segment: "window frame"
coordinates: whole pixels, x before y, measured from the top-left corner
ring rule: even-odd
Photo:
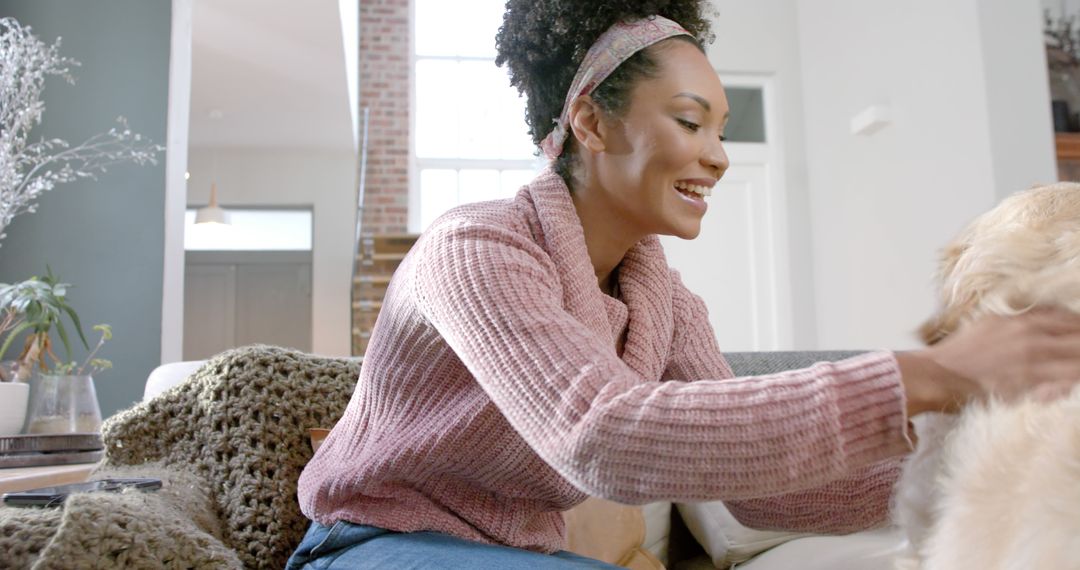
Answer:
[[[220,252],[236,253],[234,252],[251,253],[278,252],[313,252],[315,248],[315,235],[316,219],[314,205],[308,204],[255,204],[251,205],[239,204],[231,204],[225,208],[226,212],[255,212],[259,211],[274,212],[283,212],[308,213],[310,222],[309,229],[309,238],[310,247],[304,249],[187,249],[186,237],[188,229],[187,222],[187,216],[191,213],[197,214],[197,211],[209,204],[200,203],[185,205],[182,221],[185,238],[181,245],[186,255],[193,253]]]
[[[531,159],[471,158],[421,158],[417,151],[416,123],[417,113],[417,65],[420,60],[437,60],[459,62],[490,62],[494,65],[494,57],[447,55],[418,55],[416,44],[417,21],[416,14],[416,0],[411,0],[409,8],[409,126],[408,211],[407,220],[408,232],[419,233],[425,228],[421,227],[421,191],[420,187],[421,171],[428,169],[455,170],[460,174],[460,170],[526,170],[539,171],[545,162],[541,155]]]

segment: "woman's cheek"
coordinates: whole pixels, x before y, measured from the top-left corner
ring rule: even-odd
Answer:
[[[680,168],[692,160],[695,155],[694,148],[696,144],[695,137],[686,133],[666,131],[657,136],[656,141],[657,143],[656,154],[671,166]]]

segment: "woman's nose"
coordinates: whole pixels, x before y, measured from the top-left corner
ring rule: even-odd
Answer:
[[[716,177],[721,178],[728,168],[730,163],[722,142],[718,137],[715,141],[707,145],[702,154],[702,163],[706,166],[715,171]]]

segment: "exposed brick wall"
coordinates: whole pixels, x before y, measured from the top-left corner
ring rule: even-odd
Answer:
[[[407,230],[410,155],[409,136],[410,90],[410,0],[360,0],[360,39],[359,58],[360,106],[370,108],[363,229],[364,233],[403,233]]]

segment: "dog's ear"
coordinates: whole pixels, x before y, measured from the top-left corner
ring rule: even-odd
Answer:
[[[956,296],[957,291],[952,287],[957,267],[963,255],[969,247],[964,235],[960,237],[942,251],[938,277],[942,288],[941,308],[918,328],[918,334],[921,340],[928,346],[938,343],[958,328],[963,315],[973,304],[973,300],[969,296],[971,291],[960,291],[965,294],[963,298]]]
[[[946,321],[942,313],[938,313],[925,321],[918,329],[918,334],[921,340],[928,346],[934,345],[942,340],[954,331],[957,323],[955,322],[950,323]]]
[[[955,332],[967,321],[976,317],[976,313],[981,313],[978,308],[979,302],[978,291],[967,290],[961,295],[952,296],[944,306],[922,324],[918,330],[919,337],[928,346],[936,344]]]

